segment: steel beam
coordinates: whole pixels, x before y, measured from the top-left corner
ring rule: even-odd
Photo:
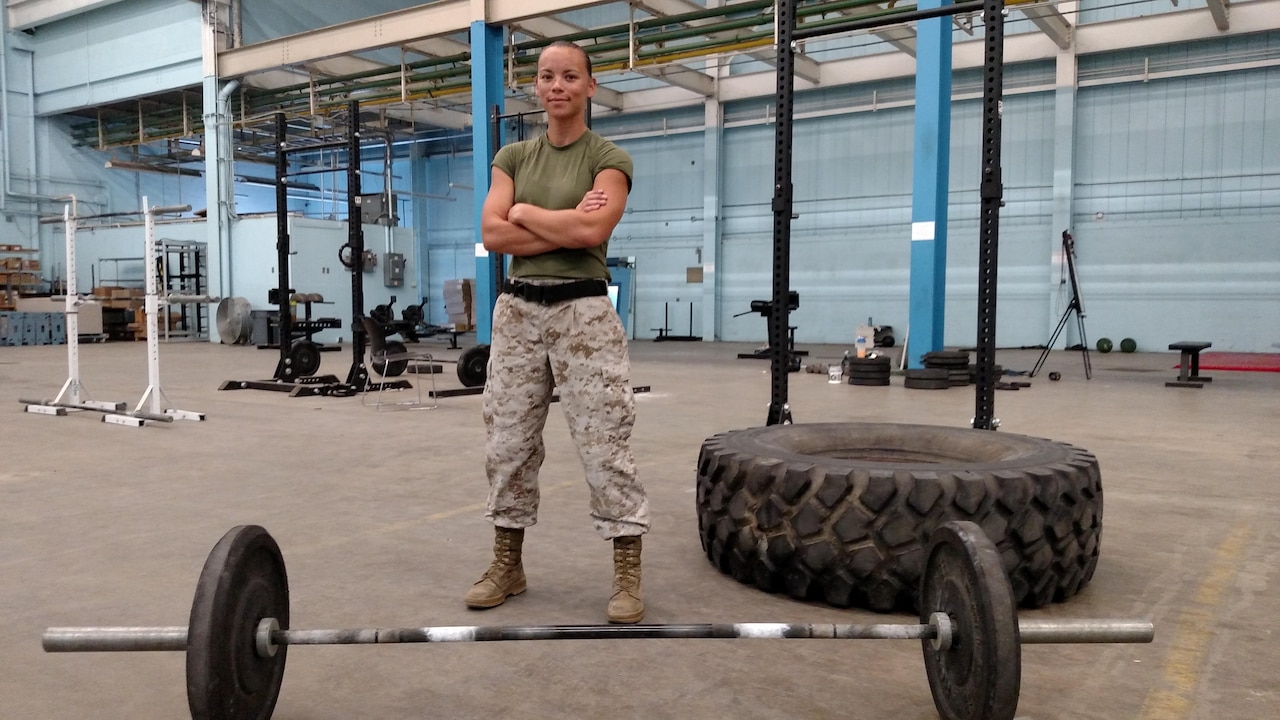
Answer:
[[[512,23],[511,28],[535,38],[553,38],[582,32],[585,28],[551,17],[536,17]]]
[[[218,56],[218,74],[222,77],[234,77],[287,65],[293,65],[382,47],[403,45],[422,38],[448,34],[468,29],[470,25],[470,8],[467,2],[452,0],[446,2],[419,6],[268,41],[226,51]],[[424,33],[423,28],[433,28],[436,32]]]
[[[1016,8],[1034,24],[1060,48],[1065,50],[1070,48],[1073,27],[1054,5],[1033,5],[1025,7],[1020,6]]]
[[[121,0],[10,0],[6,3],[9,16],[9,27],[17,32],[70,17],[116,3]]]
[[[1227,0],[1207,0],[1207,7],[1209,12],[1213,19],[1216,28],[1220,31],[1227,31],[1229,28],[1229,6]]]
[[[658,17],[683,14],[703,10],[704,8],[687,0],[640,0],[632,4]],[[820,64],[803,54],[797,53],[794,57],[795,76],[817,85],[820,81]],[[772,48],[747,52],[750,57],[775,67],[777,63],[777,52]],[[689,28],[718,23],[719,19],[707,18],[700,20],[694,20],[685,23]],[[706,36],[712,40],[721,39],[729,40],[733,37],[733,32],[710,33]]]
[[[716,90],[716,81],[711,76],[679,65],[671,66],[647,67],[636,67],[633,71],[647,76],[693,92],[704,97],[714,97]]]
[[[897,49],[913,57],[916,55],[916,33],[911,27],[899,26],[875,32],[875,35]]]
[[[446,57],[470,52],[470,45],[450,38],[437,37],[406,43],[402,48],[427,57]]]

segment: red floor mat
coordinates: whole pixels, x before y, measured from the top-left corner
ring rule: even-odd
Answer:
[[[1243,353],[1221,352],[1201,352],[1199,358],[1199,367],[1201,371],[1237,371],[1280,372],[1280,353]],[[1175,369],[1181,365],[1174,365]]]

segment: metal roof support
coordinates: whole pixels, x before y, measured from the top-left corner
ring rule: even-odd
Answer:
[[[1025,7],[1016,7],[1020,12],[1030,20],[1061,49],[1065,50],[1070,48],[1073,28],[1055,5],[1032,5]]]
[[[1220,31],[1226,31],[1230,28],[1229,21],[1229,4],[1228,0],[1207,0],[1207,7],[1212,17],[1216,28]]]

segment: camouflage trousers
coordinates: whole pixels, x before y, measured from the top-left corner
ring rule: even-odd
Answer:
[[[622,325],[608,296],[586,297],[545,306],[503,293],[494,307],[490,355],[483,395],[483,413],[487,432],[486,469],[490,485],[486,516],[495,525],[519,529],[536,523],[539,500],[538,476],[545,456],[543,432],[555,388],[590,487],[590,512],[596,529],[604,539],[645,533],[650,525],[646,492],[638,480],[630,440],[635,418],[627,343]]]

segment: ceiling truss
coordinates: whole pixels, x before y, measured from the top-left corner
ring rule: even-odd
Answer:
[[[468,0],[442,0],[390,13],[226,51],[218,54],[219,75],[244,83],[231,108],[239,125],[266,121],[276,111],[304,119],[340,111],[351,98],[361,98],[363,108],[389,128],[411,133],[435,129],[454,132],[471,125],[468,32],[473,3]],[[598,111],[612,114],[704,99],[727,99],[722,87],[728,79],[728,59],[744,56],[764,65],[757,74],[772,74],[776,53],[773,46],[772,3],[762,0],[707,1],[708,7],[689,0],[632,0],[624,6],[630,18],[626,24],[590,29],[564,19],[563,11],[610,3],[593,0],[486,0],[488,21],[505,25],[512,31],[505,60],[508,112],[536,113],[530,82],[538,48],[558,38],[572,38],[590,53],[600,81],[593,103]],[[180,131],[175,127],[171,96],[119,103],[97,113],[98,126],[80,141],[105,146],[126,146],[192,135],[191,110],[184,107]],[[1028,19],[1059,51],[1076,52],[1075,0],[1008,1],[1011,10]],[[801,22],[829,23],[914,9],[914,5],[896,5],[897,0],[823,0],[800,5]],[[801,46],[796,56],[796,77],[811,87],[849,83],[851,59],[826,51],[816,56]],[[866,64],[914,66],[916,29],[906,23],[879,27],[871,33],[894,49]],[[1203,15],[1219,33],[1229,30],[1230,0],[1209,0],[1207,9],[1166,14]],[[1263,4],[1280,13],[1280,0],[1252,0],[1242,7],[1257,13]],[[972,17],[953,19],[959,28],[973,35]],[[301,122],[314,133],[327,122]],[[199,88],[190,88],[181,95],[199,97]],[[398,54],[399,62],[386,61]]]

